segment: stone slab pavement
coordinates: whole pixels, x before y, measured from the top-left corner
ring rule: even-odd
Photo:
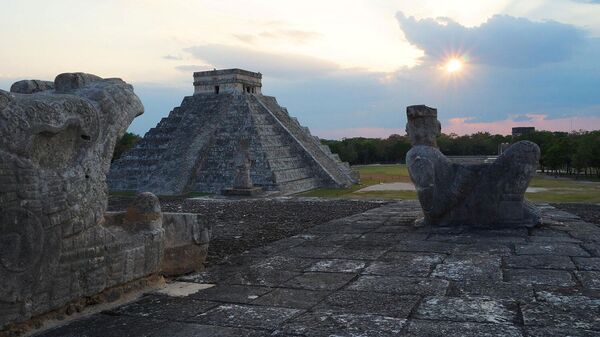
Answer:
[[[526,336],[530,337],[573,336],[600,336],[600,227],[545,204],[538,204],[542,212],[543,224],[535,228],[481,229],[458,227],[414,227],[413,222],[420,212],[416,201],[402,201],[313,227],[303,233],[244,253],[223,264],[212,267],[203,272],[183,277],[178,281],[215,285],[184,297],[149,294],[132,303],[39,333],[38,337],[149,336],[306,336],[310,337],[331,336]]]

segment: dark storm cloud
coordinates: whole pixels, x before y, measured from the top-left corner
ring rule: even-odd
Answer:
[[[399,11],[396,16],[400,26],[408,41],[424,51],[430,58],[439,59],[454,53],[466,53],[470,58],[470,62],[484,65],[519,68],[533,67],[546,63],[558,62],[566,60],[572,55],[573,51],[585,38],[583,31],[574,26],[553,21],[535,22],[524,18],[520,18],[504,15],[495,15],[479,26],[471,28],[463,26],[448,18],[427,18],[419,20],[413,17],[408,17]]]

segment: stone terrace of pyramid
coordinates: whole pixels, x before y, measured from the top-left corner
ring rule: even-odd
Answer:
[[[112,164],[108,180],[109,188],[113,191],[148,191],[163,195],[177,195],[193,192],[219,193],[224,189],[232,186],[236,170],[234,159],[240,148],[241,140],[249,140],[249,156],[252,161],[250,172],[253,184],[266,190],[289,194],[321,187],[345,187],[357,182],[358,177],[352,170],[325,146],[282,107],[277,102],[275,98],[261,95],[261,74],[238,69],[229,69],[194,73],[195,94],[184,98],[181,106],[175,108],[153,128],[133,148]]]

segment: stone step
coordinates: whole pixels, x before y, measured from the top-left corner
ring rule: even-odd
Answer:
[[[265,106],[288,130],[295,138],[309,153],[323,170],[324,169],[337,185],[342,186],[348,186],[352,184],[354,179],[335,159],[330,156],[329,152],[323,150],[322,145],[319,140],[311,135],[309,130],[298,123],[297,119],[286,114],[283,110],[277,103],[275,99],[271,97],[261,96],[260,99]]]
[[[320,145],[320,147],[324,152],[328,154],[332,154],[332,153],[329,147],[325,145]]]
[[[289,194],[298,193],[311,190],[319,187],[322,183],[320,179],[313,177],[309,177],[307,178],[290,181],[283,183],[277,185],[277,189],[281,191],[281,192],[285,194]]]
[[[255,124],[255,127],[258,133],[264,136],[267,136],[279,134],[277,129],[275,125],[270,124],[258,124],[260,125]]]
[[[304,161],[300,158],[296,157],[286,157],[282,158],[278,158],[268,159],[269,164],[272,170],[282,170],[296,168],[301,167],[305,165]]]
[[[311,177],[312,175],[312,170],[306,167],[297,168],[280,170],[274,170],[273,173],[276,183],[282,183],[295,180],[298,180]]]
[[[285,145],[283,146],[277,146],[267,147],[263,146],[263,151],[264,149],[267,159],[270,160],[280,158],[284,158],[291,157],[293,153],[292,148],[291,150],[290,146]]]
[[[269,147],[278,146],[282,146],[286,144],[286,137],[283,136],[278,134],[275,134],[271,135],[260,135],[261,141],[263,145],[264,146]]]

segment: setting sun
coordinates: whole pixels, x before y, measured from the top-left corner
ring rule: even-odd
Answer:
[[[451,59],[445,64],[444,69],[449,73],[455,73],[461,70],[463,66],[463,62],[461,60],[454,58],[452,59]]]

